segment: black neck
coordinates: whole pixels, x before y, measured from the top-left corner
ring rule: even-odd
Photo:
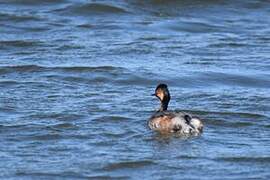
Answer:
[[[168,93],[168,95],[164,97],[164,98],[161,102],[161,106],[159,110],[160,111],[166,111],[167,110],[170,99],[170,95]]]
[[[166,111],[168,107],[168,102],[161,102],[161,106],[159,110],[160,111]]]

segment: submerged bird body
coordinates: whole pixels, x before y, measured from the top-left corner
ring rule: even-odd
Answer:
[[[203,124],[199,118],[193,117],[189,114],[182,112],[165,111],[163,112],[158,112],[153,115],[150,119],[148,125],[152,130],[158,131],[162,133],[175,133],[183,135],[198,135],[202,132],[203,128]]]
[[[161,133],[176,133],[182,135],[199,135],[203,130],[203,125],[201,120],[197,117],[195,117],[190,114],[184,112],[170,111],[167,110],[168,105],[170,100],[170,96],[169,91],[166,84],[161,84],[157,86],[154,96],[158,97],[161,102],[161,106],[159,110],[154,114],[151,117],[148,123],[148,126],[153,130],[157,131]]]

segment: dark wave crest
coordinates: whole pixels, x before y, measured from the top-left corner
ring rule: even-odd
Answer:
[[[87,3],[89,4],[84,4],[74,5],[68,6],[64,8],[56,10],[58,12],[71,14],[70,13],[77,15],[82,15],[82,16],[102,14],[124,14],[129,12],[122,7],[118,7],[113,5],[97,3]]]

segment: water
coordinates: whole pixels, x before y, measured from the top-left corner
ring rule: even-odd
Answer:
[[[82,0],[0,0],[0,158],[0,178],[8,179],[142,179],[270,179],[270,169],[270,53],[270,2],[261,0],[243,1],[204,0],[184,1],[168,0],[90,1]],[[188,111],[197,115],[204,119],[205,128],[202,137],[184,139],[173,137],[165,137],[151,132],[147,127],[147,120],[158,106],[157,100],[150,96],[159,82],[168,83],[172,97],[169,108]]]

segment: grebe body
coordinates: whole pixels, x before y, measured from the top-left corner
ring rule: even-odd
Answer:
[[[201,134],[203,130],[203,124],[201,120],[197,117],[185,112],[171,111],[167,110],[170,99],[170,94],[168,88],[166,84],[159,84],[157,87],[153,96],[155,96],[160,100],[161,104],[159,110],[152,115],[148,123],[149,128],[155,131],[157,131],[161,133],[176,133],[180,135],[196,135],[194,136]]]

